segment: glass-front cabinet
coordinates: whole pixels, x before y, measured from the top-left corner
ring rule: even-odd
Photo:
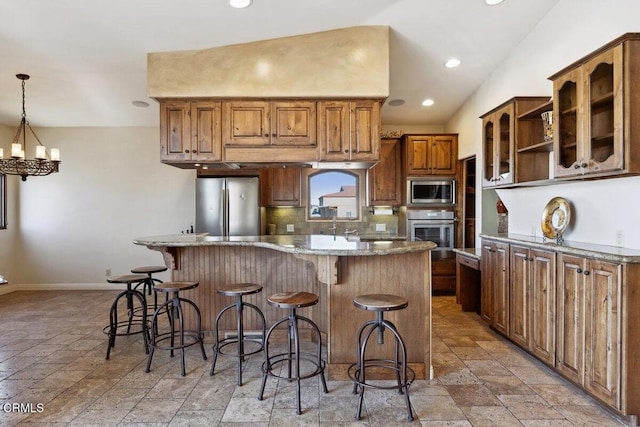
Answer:
[[[623,126],[624,101],[623,58],[624,52],[622,43],[596,54],[578,66],[571,68],[552,77],[554,88],[554,103],[555,125],[557,130],[554,134],[554,151],[556,155],[554,168],[556,177],[565,177],[592,174],[612,173],[625,170],[624,153],[625,130]]]
[[[483,124],[483,149],[484,157],[483,180],[483,187],[495,187],[507,185],[513,183],[514,154],[514,103],[510,102],[499,107],[487,113],[481,117]]]

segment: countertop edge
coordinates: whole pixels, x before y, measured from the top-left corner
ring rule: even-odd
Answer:
[[[354,242],[341,238],[337,241],[336,245],[348,245],[348,248],[314,247],[312,236],[295,235],[289,236],[248,236],[229,239],[193,234],[195,235],[172,235],[141,237],[133,239],[133,244],[150,247],[175,247],[238,246],[261,247],[288,253],[306,255],[349,256],[365,256],[388,255],[417,252],[429,251],[437,247],[434,242],[419,242],[391,241],[387,243],[378,244],[374,242]],[[332,236],[320,235],[326,241]]]
[[[640,263],[640,250],[620,247],[601,245],[580,242],[566,241],[561,245],[555,242],[538,237],[514,234],[503,235],[489,234],[480,234],[481,238],[512,244],[521,244],[539,249],[551,250],[560,253],[587,257],[627,263]]]

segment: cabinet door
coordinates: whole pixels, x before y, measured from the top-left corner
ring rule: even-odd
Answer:
[[[217,161],[221,160],[221,102],[214,102],[201,101],[197,102],[192,102],[190,107],[191,113],[191,160],[204,161]]]
[[[584,277],[585,259],[578,257],[558,254],[557,309],[557,354],[556,369],[573,381],[579,384],[583,384],[584,372],[584,288]]]
[[[491,242],[482,241],[481,252],[481,317],[487,324],[492,324],[493,320],[493,281],[494,258],[493,253],[494,249]]]
[[[554,81],[553,111],[554,117],[554,147],[555,159],[554,172],[557,177],[575,175],[585,172],[581,165],[583,156],[581,143],[583,136],[582,112],[583,108],[582,67],[571,71]]]
[[[512,102],[496,113],[496,124],[497,126],[495,139],[497,142],[495,149],[495,162],[494,169],[496,185],[503,185],[513,183],[515,132],[515,107]]]
[[[380,133],[381,129],[380,116],[380,103],[377,101],[354,101],[350,103],[350,155],[349,160],[358,161],[374,161],[379,159]]]
[[[301,168],[288,167],[286,168],[269,168],[267,171],[267,206],[301,206],[300,196],[301,174]]]
[[[583,161],[587,164],[586,168],[588,173],[619,170],[623,169],[623,107],[622,48],[622,44],[614,48],[604,52],[583,65],[583,73],[585,88],[584,128],[585,144]]]
[[[494,262],[493,268],[493,325],[496,330],[507,336],[509,335],[509,244],[495,242],[494,247],[493,258]]]
[[[585,305],[586,309],[585,328],[585,388],[595,396],[616,408],[620,408],[620,402],[621,344],[622,340],[621,319],[622,310],[621,289],[621,265],[608,262],[591,260],[583,272],[585,276]]]
[[[432,138],[433,137],[424,135],[425,136],[406,136],[406,143],[407,167],[407,176],[416,176],[429,175],[431,172],[428,160]]]
[[[224,123],[223,140],[223,144],[227,146],[262,146],[270,144],[270,103],[265,101],[231,101],[223,103],[224,113],[223,117]]]
[[[529,328],[530,322],[530,304],[529,299],[531,283],[531,257],[529,248],[511,245],[510,252],[510,311],[509,315],[510,327],[510,338],[525,349],[529,349],[530,341]]]
[[[318,103],[318,113],[319,117],[318,124],[319,129],[318,133],[320,141],[323,146],[321,150],[321,160],[332,161],[342,161],[349,156],[349,140],[350,136],[349,119],[349,101],[323,101]]]
[[[316,136],[316,103],[312,101],[298,101],[294,102],[274,101],[271,107],[271,145],[300,146],[304,146],[315,145],[317,141]]]
[[[530,349],[533,354],[549,365],[555,365],[556,336],[555,331],[556,307],[556,270],[555,253],[541,250],[531,250],[529,259],[529,263],[531,271],[529,293],[529,304],[531,309],[530,322]]]
[[[162,161],[180,161],[189,160],[191,156],[191,141],[190,120],[189,116],[190,112],[190,103],[187,101],[161,101],[160,106],[160,144],[161,152],[160,156]]]
[[[494,122],[495,116],[493,114],[483,118],[483,132],[482,130],[484,163],[483,168],[483,187],[494,186],[495,176],[494,166],[495,158],[495,140],[494,142],[496,125]]]
[[[431,143],[431,149],[429,155],[429,162],[431,173],[435,175],[456,175],[457,155],[457,137],[453,135],[440,135],[438,136],[434,136]]]
[[[384,139],[381,141],[380,154],[380,161],[372,168],[368,170],[368,181],[370,200],[371,206],[399,206],[401,203],[402,174],[401,151],[401,147],[399,139]]]

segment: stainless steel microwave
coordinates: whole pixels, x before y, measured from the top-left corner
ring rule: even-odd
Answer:
[[[456,182],[454,178],[409,178],[407,182],[407,202],[408,206],[427,206],[440,205],[453,206],[456,202],[456,190],[455,186]]]

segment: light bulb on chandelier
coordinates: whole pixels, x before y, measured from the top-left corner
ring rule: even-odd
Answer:
[[[22,81],[22,116],[21,121],[11,147],[11,157],[4,159],[4,150],[0,147],[0,174],[11,175],[18,175],[22,177],[22,181],[26,181],[28,176],[44,176],[59,171],[60,157],[60,153],[58,149],[51,149],[51,153],[48,157],[45,146],[40,141],[38,137],[31,127],[26,117],[25,102],[25,83],[31,76],[24,74],[17,74],[16,77]],[[35,155],[33,159],[26,158],[27,150],[27,137],[26,133],[27,127],[30,131],[38,144],[35,151]]]

